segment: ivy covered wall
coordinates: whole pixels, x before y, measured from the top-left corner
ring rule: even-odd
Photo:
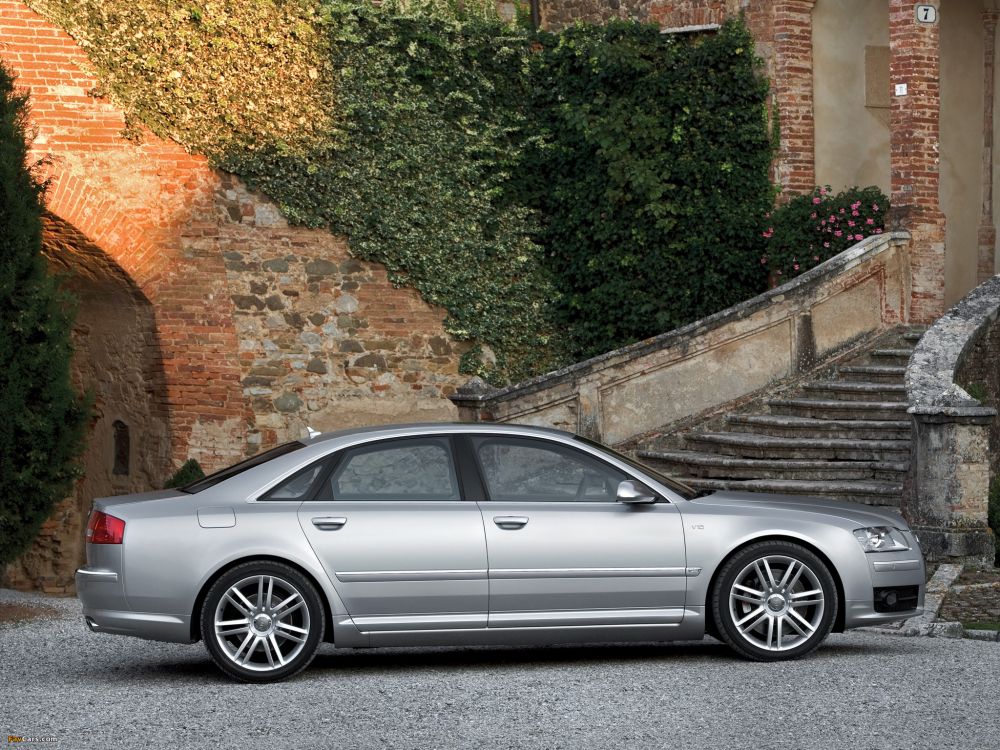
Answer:
[[[385,264],[394,282],[414,286],[428,301],[445,307],[449,331],[474,343],[462,366],[497,383],[515,381],[577,358],[655,334],[750,296],[761,289],[760,226],[774,196],[766,178],[771,154],[765,116],[766,84],[757,71],[751,39],[739,22],[728,23],[719,34],[679,38],[660,35],[655,27],[629,22],[570,29],[557,35],[532,32],[500,20],[489,1],[390,0],[379,5],[339,0],[222,0],[165,4],[154,0],[29,0],[29,5],[59,23],[86,46],[106,92],[138,122],[191,148],[274,198],[292,221],[348,235],[353,255]],[[130,127],[127,136],[141,138],[141,129]]]

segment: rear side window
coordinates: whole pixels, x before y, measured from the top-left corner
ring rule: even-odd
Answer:
[[[221,470],[195,482],[180,488],[183,492],[194,494],[214,486],[243,472],[305,447],[303,443],[295,441],[280,445],[272,449],[253,456],[243,461]]]
[[[387,501],[398,500],[429,501],[457,501],[461,499],[449,438],[405,438],[361,446],[344,452],[318,500],[351,501]]]
[[[307,496],[321,474],[328,465],[328,461],[322,460],[298,472],[260,497],[259,500],[270,501],[295,501],[302,500]]]

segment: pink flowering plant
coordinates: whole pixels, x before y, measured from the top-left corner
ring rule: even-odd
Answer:
[[[775,208],[766,216],[763,230],[764,248],[760,261],[773,285],[803,273],[866,238],[885,231],[885,215],[889,207],[888,197],[878,187],[853,188],[834,194],[829,185],[815,188],[811,193],[797,196],[786,203]]]

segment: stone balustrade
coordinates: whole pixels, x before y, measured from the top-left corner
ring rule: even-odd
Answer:
[[[511,422],[557,427],[611,444],[620,444],[651,431],[750,396],[778,381],[809,369],[858,340],[908,320],[910,291],[907,233],[889,233],[872,236],[813,269],[761,295],[686,326],[503,389],[490,389],[475,378],[451,396],[463,420]]]

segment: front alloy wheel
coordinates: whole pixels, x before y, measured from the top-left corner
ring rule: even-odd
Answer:
[[[829,633],[837,611],[836,587],[827,566],[815,555],[801,546],[786,542],[766,542],[752,545],[728,560],[720,572],[713,594],[713,613],[723,640],[740,654],[755,660],[770,661],[798,657],[815,649]]]
[[[324,626],[323,610],[314,586],[297,571],[283,564],[262,561],[238,566],[221,577],[210,590],[201,613],[202,634],[209,652],[216,664],[231,677],[248,682],[270,682],[287,678],[304,669],[313,658]]]

